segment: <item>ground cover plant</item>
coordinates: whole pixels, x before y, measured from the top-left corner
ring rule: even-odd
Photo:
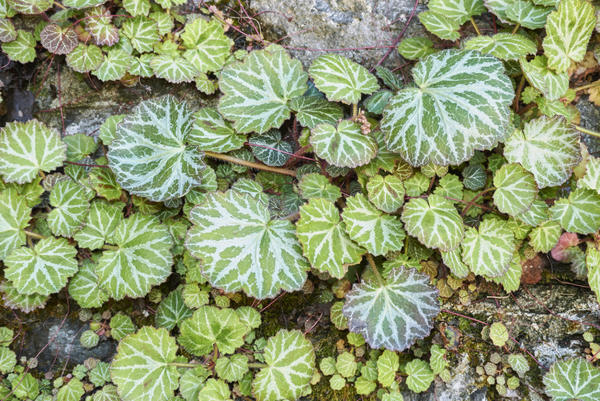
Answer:
[[[95,348],[103,336],[119,342],[111,363],[91,360],[51,382],[36,376],[31,363],[16,358],[11,327],[0,328],[0,400],[208,400],[253,399],[261,401],[292,400],[311,395],[320,381],[336,392],[391,401],[403,400],[402,392],[426,392],[436,378],[451,381],[451,349],[430,340],[438,318],[453,313],[441,307],[440,298],[470,285],[492,285],[509,294],[519,290],[525,264],[545,253],[573,267],[572,279],[585,281],[600,301],[600,158],[589,153],[580,136],[600,134],[580,126],[573,99],[584,91],[597,100],[600,84],[572,85],[575,69],[595,54],[596,6],[585,0],[432,0],[418,18],[440,44],[421,36],[398,41],[397,52],[411,63],[408,78],[379,65],[371,70],[335,53],[321,54],[307,69],[281,45],[258,40],[243,50],[229,36],[238,27],[215,7],[197,9],[198,14],[179,14],[177,0],[63,0],[4,0],[0,2],[2,51],[12,62],[30,63],[42,54],[64,58],[66,65],[78,73],[128,85],[153,76],[175,84],[193,81],[200,93],[215,96],[216,106],[194,107],[172,95],[141,100],[127,113],[108,117],[95,137],[83,133],[66,136],[38,120],[7,122],[0,132],[0,249],[2,306],[25,314],[43,308],[52,297],[67,296],[92,315],[89,329],[81,334],[81,346]],[[340,334],[336,355],[319,356],[306,330],[282,326],[266,328],[261,313],[284,294],[315,292],[332,303],[328,317]],[[542,372],[545,395],[552,400],[600,400],[600,369],[594,328],[586,333],[591,353],[558,361]],[[519,382],[539,361],[522,349],[502,321],[485,323],[487,337],[497,348],[501,374],[485,367],[486,382],[498,397],[531,391]],[[157,303],[154,322],[138,322],[110,307],[119,301],[140,298]],[[491,35],[481,33],[485,22],[494,21]]]

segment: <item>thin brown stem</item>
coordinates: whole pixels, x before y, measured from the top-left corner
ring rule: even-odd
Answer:
[[[231,156],[223,154],[207,151],[203,153],[208,157],[232,163],[241,165],[255,169],[262,170],[285,175],[296,177],[296,172],[293,170],[268,166],[261,163],[259,163],[248,161]]]
[[[470,20],[478,36],[481,36],[481,33],[478,26],[477,25],[473,17],[471,17]]]
[[[525,75],[522,75],[522,76],[517,89],[515,98],[513,103],[513,107],[517,113],[519,110],[519,105],[521,93],[523,89],[525,82]]]
[[[589,84],[588,84],[578,87],[572,89],[576,92],[578,92],[584,90],[585,90],[599,86],[600,86],[600,79]]]
[[[475,205],[477,200],[482,196],[487,193],[496,189],[495,187],[491,187],[482,191],[473,198],[466,206],[463,210],[461,214],[461,216],[465,216],[469,209],[474,205]]]
[[[574,128],[579,131],[585,134],[596,137],[600,138],[600,133],[598,132],[587,129],[578,125],[573,125]]]

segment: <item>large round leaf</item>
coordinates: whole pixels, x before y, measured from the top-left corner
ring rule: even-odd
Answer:
[[[200,184],[199,178],[201,170],[205,168],[202,153],[190,143],[189,137],[193,122],[193,114],[188,108],[185,102],[178,101],[169,95],[161,98],[143,101],[118,125],[108,153],[109,164],[122,187],[131,193],[142,196],[154,201],[162,201],[183,196],[194,187]]]
[[[578,188],[570,193],[567,199],[563,198],[559,199],[555,203],[550,209],[551,218],[559,222],[563,229],[569,232],[584,234],[590,234],[600,230],[600,195],[594,191],[582,188]]]
[[[144,326],[136,333],[125,337],[119,344],[116,355],[111,365],[111,379],[117,385],[118,393],[123,401],[166,401],[171,399],[179,384],[179,373],[176,366],[171,365],[176,359],[177,346],[174,338],[169,336],[168,331],[163,328],[157,329],[152,327]]]
[[[58,132],[47,127],[42,123],[36,120],[31,120],[25,123],[17,122],[8,122],[0,132],[0,171],[6,182],[15,182],[19,184],[30,182],[41,171],[49,172],[61,166],[66,157],[66,146],[62,141]]]
[[[515,130],[505,143],[504,154],[508,161],[512,163],[519,163],[534,175],[539,188],[554,186],[564,183],[570,176],[575,166],[579,163],[580,157],[579,135],[567,122],[563,117],[548,118],[543,116],[525,123],[523,130]]]
[[[216,109],[207,107],[201,109],[194,113],[194,125],[190,137],[190,141],[201,149],[215,152],[224,153],[241,148],[246,141],[246,136],[238,133],[234,130],[229,122],[224,120]]]
[[[116,250],[106,250],[98,261],[97,272],[103,286],[113,299],[121,299],[126,296],[135,297],[141,297],[147,294],[152,286],[162,283],[170,275],[173,258],[170,250],[173,241],[166,226],[160,224],[157,218],[147,215],[135,214],[121,221],[107,241],[116,245]]]
[[[26,238],[24,231],[28,224],[31,217],[31,208],[27,206],[25,200],[19,196],[16,189],[8,188],[0,193],[0,260],[2,260],[14,249],[25,244]]]
[[[594,366],[589,362],[583,358],[575,358],[568,360],[555,362],[544,376],[543,381],[546,393],[551,396],[553,401],[566,401],[570,400],[593,401],[600,399],[600,368]]]
[[[515,216],[519,215],[530,208],[537,195],[538,190],[533,175],[525,170],[520,164],[505,164],[500,169],[495,172],[493,182],[496,189],[493,196],[494,202],[500,212]]]
[[[488,277],[496,277],[501,275],[507,271],[515,250],[515,242],[513,233],[506,225],[504,221],[494,218],[490,218],[481,222],[478,230],[474,228],[469,228],[466,232],[464,240],[462,243],[462,256],[463,260],[471,269],[476,274],[484,275]]]
[[[48,215],[47,219],[49,227],[54,235],[60,236],[71,237],[76,229],[82,225],[88,213],[89,207],[89,198],[87,190],[83,186],[72,180],[68,179],[56,183],[52,189],[49,199],[50,203],[54,208]]]
[[[513,85],[505,74],[503,64],[494,57],[483,55],[475,51],[450,49],[424,57],[412,70],[415,86],[400,90],[392,99],[384,111],[381,129],[385,132],[388,148],[401,154],[404,159],[414,166],[420,166],[432,162],[439,165],[459,164],[473,156],[475,150],[485,150],[493,147],[508,134],[510,107],[514,94]]]
[[[326,123],[317,125],[311,132],[310,141],[317,156],[338,167],[356,167],[364,165],[374,158],[377,152],[377,143],[370,135],[366,135],[362,133],[360,125],[354,122],[347,120],[343,120],[336,127]]]
[[[259,401],[297,400],[310,385],[310,382],[315,370],[315,353],[312,345],[299,330],[288,331],[282,329],[274,336],[268,339],[264,352],[264,359],[267,366],[261,369],[256,375],[252,384],[253,395]]]
[[[337,207],[329,200],[320,198],[311,200],[300,208],[300,218],[297,223],[297,235],[303,247],[304,253],[314,268],[320,271],[328,273],[332,276],[340,279],[346,274],[347,266],[359,263],[365,251],[348,237],[345,230],[345,224],[341,221]]]
[[[417,198],[411,199],[404,207],[402,215],[402,220],[408,233],[413,236],[419,239],[420,242],[430,248],[438,248],[443,251],[449,251],[457,247],[463,238],[464,233],[463,222],[453,203],[438,195],[430,195],[427,199]]]
[[[204,203],[195,207],[190,213],[190,220],[194,225],[188,232],[186,246],[191,253],[203,261],[203,271],[212,285],[231,293],[242,290],[252,297],[261,299],[275,297],[280,290],[291,291],[299,290],[305,282],[308,263],[302,255],[302,251],[295,234],[294,226],[288,220],[272,220],[267,209],[251,195],[231,190],[226,193],[214,193],[209,195]]]
[[[223,23],[217,19],[211,19],[209,23],[203,18],[200,17],[186,24],[181,36],[182,41],[185,48],[184,57],[195,65],[198,70],[204,73],[221,69],[230,53],[230,50],[233,45],[233,40],[225,35]]]
[[[275,46],[271,46],[263,50],[254,51],[242,62],[232,64],[224,68],[220,75],[219,86],[224,94],[220,99],[219,110],[225,118],[234,121],[234,129],[241,133],[257,132],[262,134],[272,128],[278,128],[290,117],[291,109],[289,105],[290,100],[303,94],[307,89],[308,76],[303,70],[300,61],[291,58],[283,48]]]
[[[7,267],[4,272],[6,277],[19,293],[26,295],[36,294],[47,295],[58,292],[65,286],[69,277],[73,276],[77,271],[76,250],[66,239],[49,237],[41,240],[31,249],[27,247],[16,248],[8,255],[4,262]]]
[[[384,348],[394,351],[401,351],[412,345],[415,341],[428,335],[433,327],[433,320],[439,312],[439,305],[437,297],[438,291],[429,285],[429,277],[414,270],[400,267],[391,271],[388,278],[385,282],[380,282],[374,278],[366,278],[359,284],[355,284],[350,292],[346,296],[343,313],[348,319],[349,330],[363,335],[367,343],[373,348]]]

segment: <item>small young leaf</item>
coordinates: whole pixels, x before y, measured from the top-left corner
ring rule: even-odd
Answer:
[[[103,55],[102,50],[97,46],[92,44],[88,45],[81,43],[67,55],[66,60],[69,67],[77,72],[83,73],[95,70],[99,67],[103,60]]]
[[[542,28],[545,26],[548,15],[552,10],[552,8],[538,6],[527,0],[512,0],[508,5],[505,11],[507,18],[513,22],[519,24],[524,27],[533,30]]]
[[[79,270],[71,280],[70,280],[68,288],[69,295],[74,299],[81,308],[97,308],[102,306],[109,298],[108,294],[100,285],[100,281],[95,269],[97,264],[90,259],[85,259],[80,266]]]
[[[19,29],[17,32],[17,37],[12,41],[3,43],[1,47],[3,52],[8,56],[10,60],[22,63],[28,63],[34,61],[36,57],[36,53],[35,49],[36,41],[33,35],[29,32]]]
[[[460,37],[460,33],[458,31],[461,25],[456,19],[449,18],[444,15],[429,10],[419,13],[418,17],[420,21],[427,30],[441,39],[454,41]]]
[[[246,372],[248,371],[248,358],[244,355],[239,354],[235,354],[230,357],[221,357],[217,359],[215,366],[215,370],[218,376],[222,379],[229,382],[235,382],[241,380]]]
[[[246,141],[246,136],[238,133],[234,130],[229,122],[225,121],[215,108],[203,108],[194,113],[194,124],[189,137],[191,142],[200,149],[214,152],[223,153],[239,149],[243,146]]]
[[[105,201],[99,199],[92,202],[90,209],[85,222],[85,226],[79,231],[74,234],[73,238],[77,241],[79,246],[93,250],[101,248],[116,228],[122,219],[122,215],[123,203],[117,203],[111,204]]]
[[[481,222],[477,231],[475,228],[467,228],[462,246],[462,254],[463,260],[471,269],[475,274],[484,275],[490,277],[496,277],[501,275],[507,271],[513,256],[515,242],[513,233],[506,225],[503,221],[492,217]]]
[[[175,290],[170,292],[168,296],[162,300],[156,311],[155,320],[157,326],[167,328],[167,330],[172,330],[175,326],[180,324],[186,319],[192,316],[192,310],[185,305],[181,290]]]
[[[328,179],[324,175],[317,173],[310,173],[303,175],[298,184],[301,194],[304,199],[321,198],[334,202],[341,197],[341,191],[338,187],[330,183]]]
[[[551,251],[558,242],[559,239],[562,232],[562,229],[560,225],[557,221],[549,220],[534,228],[532,230],[529,234],[530,244],[536,252],[546,253]]]
[[[417,60],[435,52],[435,50],[433,47],[433,42],[427,38],[423,37],[414,37],[408,38],[402,40],[398,46],[398,51],[402,57],[408,60]]]
[[[338,355],[336,361],[336,370],[342,377],[346,378],[350,378],[356,375],[356,373],[358,366],[355,357],[352,353],[346,351]]]
[[[96,70],[91,72],[102,81],[119,80],[124,76],[131,62],[131,56],[124,51],[118,48],[113,48],[108,51],[106,56]]]
[[[419,393],[426,391],[433,381],[434,375],[430,368],[428,363],[420,359],[414,359],[407,364],[405,369],[408,376],[406,382],[408,388],[414,392]]]
[[[489,334],[490,338],[494,344],[499,347],[503,347],[508,340],[509,336],[508,330],[505,325],[500,322],[495,322],[491,324],[489,330],[490,330]]]
[[[150,61],[151,67],[156,77],[164,79],[171,83],[175,83],[192,82],[194,78],[198,73],[196,66],[191,62],[177,54],[161,54],[153,57]]]
[[[600,195],[593,191],[587,189],[577,188],[569,194],[568,199],[562,198],[556,201],[554,205],[550,208],[550,214],[552,219],[558,221],[563,229],[568,232],[583,234],[590,234],[596,232],[600,227]]]
[[[369,135],[363,134],[360,127],[357,123],[347,120],[342,120],[336,127],[326,123],[317,125],[311,132],[310,142],[317,156],[338,167],[355,167],[367,164],[377,154],[377,145],[375,140]]]
[[[517,216],[526,211],[531,206],[537,195],[537,187],[533,175],[527,171],[520,165],[516,164],[505,164],[495,173],[493,183],[496,188],[493,197],[494,203],[500,212],[508,214],[512,216]]]
[[[449,18],[457,20],[461,25],[472,17],[480,15],[486,10],[483,3],[483,0],[430,0],[428,4],[429,10]]]
[[[155,21],[149,18],[142,16],[138,16],[133,18],[128,18],[123,24],[121,31],[124,36],[130,39],[131,44],[139,53],[151,52],[155,43],[159,40],[158,27]]]
[[[567,72],[557,73],[548,67],[548,58],[544,55],[539,55],[529,62],[524,57],[520,59],[520,64],[523,72],[529,83],[535,88],[542,92],[545,97],[549,100],[557,100],[566,93],[569,88],[569,78]]]
[[[381,385],[385,387],[390,387],[395,381],[397,371],[399,367],[399,358],[397,353],[388,350],[384,350],[377,360],[377,364],[378,380]]]
[[[111,318],[110,323],[111,335],[116,341],[120,341],[128,335],[133,333],[136,331],[136,327],[130,317],[120,312]]]

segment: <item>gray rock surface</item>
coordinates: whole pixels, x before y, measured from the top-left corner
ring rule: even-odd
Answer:
[[[585,128],[595,131],[600,131],[600,109],[586,98],[582,98],[577,102],[576,106],[580,113],[581,117],[580,125]],[[589,152],[597,156],[600,152],[600,139],[594,137],[589,135],[582,134],[581,136],[582,140],[588,148]]]
[[[247,3],[252,11],[259,14],[258,18],[268,40],[274,40],[288,36],[284,42],[290,48],[290,52],[307,66],[323,52],[311,50],[294,50],[294,48],[327,49],[373,47],[390,46],[403,29],[415,4],[415,0],[295,0],[291,1],[271,0],[252,0]],[[386,52],[388,48],[376,48],[368,50],[347,50],[338,53],[371,68]],[[406,32],[404,37],[427,35],[415,14]],[[397,65],[399,58],[398,52],[393,50],[384,65],[392,66]],[[417,8],[416,13],[426,9],[421,3]]]

